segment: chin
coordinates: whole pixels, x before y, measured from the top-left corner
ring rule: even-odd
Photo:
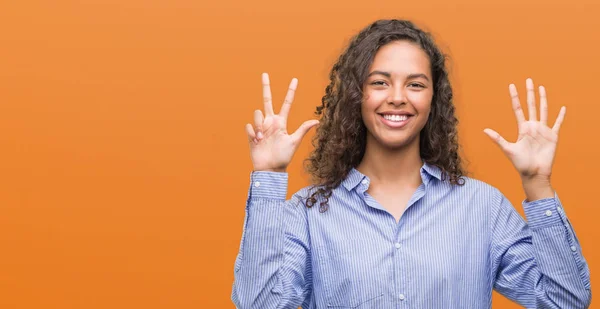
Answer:
[[[392,141],[394,142],[389,142],[382,144],[385,148],[392,150],[397,150],[405,148],[410,145],[410,144],[405,141]]]
[[[409,147],[410,146],[415,143],[415,138],[410,139],[408,138],[376,138],[377,142],[384,148],[392,150],[397,150]]]
[[[377,131],[372,133],[370,131],[367,135],[367,147],[371,147],[384,149],[391,150],[398,150],[407,148],[412,147],[416,144],[418,148],[419,138],[419,134],[409,134],[412,132],[395,132]]]

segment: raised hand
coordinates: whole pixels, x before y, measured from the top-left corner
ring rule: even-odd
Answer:
[[[509,91],[512,99],[512,106],[515,113],[518,125],[518,137],[516,142],[512,143],[507,141],[499,134],[495,131],[490,129],[485,129],[484,132],[494,141],[495,141],[512,163],[519,173],[524,183],[532,179],[541,179],[549,183],[558,140],[559,129],[565,117],[566,107],[562,107],[556,120],[552,128],[547,125],[548,111],[546,92],[543,86],[539,86],[540,106],[540,120],[537,119],[534,85],[532,79],[527,79],[526,83],[529,120],[526,120],[521,106],[516,88],[512,83],[509,87]]]
[[[264,113],[260,110],[254,111],[254,127],[250,124],[246,124],[246,130],[248,137],[253,165],[255,171],[271,171],[284,172],[305,135],[310,129],[318,124],[319,120],[310,120],[306,121],[292,134],[288,134],[287,129],[287,120],[288,116],[298,83],[297,79],[292,79],[285,99],[279,114],[274,114],[272,100],[269,77],[267,73],[262,73],[262,80],[264,108]]]

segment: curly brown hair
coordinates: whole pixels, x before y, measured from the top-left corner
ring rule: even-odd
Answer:
[[[333,189],[339,186],[348,173],[360,163],[365,153],[367,130],[361,116],[361,104],[363,100],[363,87],[370,67],[378,50],[390,42],[402,40],[413,42],[422,48],[429,57],[434,88],[430,114],[426,124],[420,133],[420,156],[426,163],[439,167],[442,171],[442,179],[447,180],[454,185],[463,185],[464,181],[458,142],[457,129],[458,120],[455,115],[455,108],[452,101],[453,94],[445,62],[447,58],[436,45],[431,35],[417,27],[410,21],[393,19],[376,21],[363,29],[351,40],[349,45],[333,66],[329,74],[330,83],[326,88],[321,105],[316,108],[315,114],[320,116],[320,124],[312,141],[314,149],[306,160],[306,169],[311,174],[314,185],[310,188],[312,192],[306,199],[306,206],[310,208],[321,198],[319,212],[328,210],[328,200],[331,196]]]

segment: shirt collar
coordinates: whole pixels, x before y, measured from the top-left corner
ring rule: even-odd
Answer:
[[[342,181],[342,185],[349,191],[353,190],[363,179],[367,179],[367,176],[364,175],[355,168],[352,168],[349,172],[345,179]]]
[[[353,190],[357,186],[364,180],[369,181],[368,177],[360,172],[356,168],[352,168],[349,172],[345,179],[342,181],[342,185],[349,191]],[[441,180],[442,172],[440,168],[434,165],[428,163],[424,163],[420,170],[421,176],[423,181],[425,185],[428,185],[432,177],[438,180]]]
[[[425,162],[421,169],[421,174],[424,179],[427,175],[428,181],[433,177],[437,179],[438,180],[442,180],[442,172],[440,168],[434,165]]]

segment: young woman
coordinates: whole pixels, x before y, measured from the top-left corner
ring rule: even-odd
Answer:
[[[359,32],[333,67],[325,96],[317,110],[320,120],[308,120],[294,134],[287,134],[286,123],[298,81],[293,79],[280,113],[274,114],[268,76],[263,74],[264,113],[256,110],[253,125],[246,125],[253,165],[242,241],[236,261],[232,301],[240,308],[490,308],[493,289],[528,308],[586,308],[591,298],[589,271],[572,228],[550,183],[550,176],[560,128],[566,111],[563,106],[552,128],[548,126],[546,93],[544,87],[539,87],[540,111],[538,120],[533,82],[526,81],[529,120],[525,117],[514,84],[509,87],[519,131],[517,142],[508,142],[492,129],[484,130],[501,148],[520,174],[526,198],[523,205],[527,219],[527,224],[498,190],[482,182],[464,176],[458,152],[457,133],[452,94],[444,57],[430,36],[408,21],[380,19]],[[307,162],[315,185],[301,190],[286,202],[287,182],[286,168],[304,135],[316,124],[315,148]]]

